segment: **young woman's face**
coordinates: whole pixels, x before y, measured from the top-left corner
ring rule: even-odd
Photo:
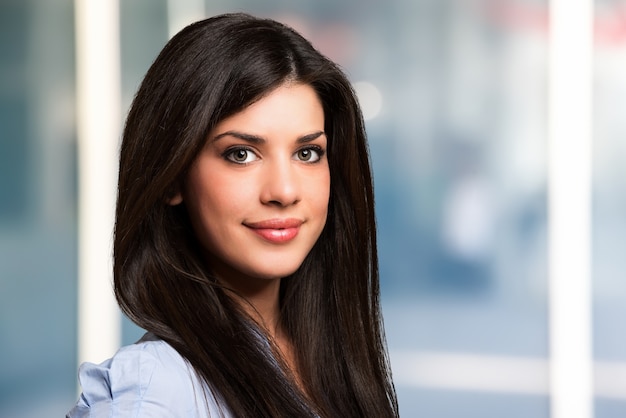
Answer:
[[[214,272],[221,280],[229,281],[247,277],[272,279],[286,276],[295,272],[320,236],[326,221],[330,189],[330,174],[326,155],[327,139],[324,130],[324,115],[321,103],[312,87],[302,84],[285,84],[242,111],[220,122],[209,135],[205,146],[192,166],[181,194],[172,199],[173,204],[185,202],[196,234],[203,245]]]

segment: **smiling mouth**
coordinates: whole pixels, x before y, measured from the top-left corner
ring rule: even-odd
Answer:
[[[256,234],[265,240],[272,243],[285,243],[294,239],[298,234],[303,221],[297,219],[292,218],[288,219],[272,219],[255,222],[244,223],[244,225],[252,230]]]

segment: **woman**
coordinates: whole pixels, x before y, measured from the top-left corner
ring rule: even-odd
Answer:
[[[121,149],[114,247],[114,280],[116,297],[124,313],[149,333],[136,344],[123,348],[103,365],[84,364],[79,371],[84,394],[68,417],[134,416],[331,417],[393,417],[399,415],[382,330],[379,301],[374,204],[369,160],[362,118],[355,96],[344,74],[297,33],[278,22],[230,13],[198,22],[182,30],[165,47],[145,76],[128,116]]]

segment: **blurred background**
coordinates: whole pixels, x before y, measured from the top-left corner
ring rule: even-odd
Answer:
[[[383,305],[388,341],[402,416],[430,418],[549,418],[548,372],[547,185],[547,62],[548,0],[323,0],[309,1],[199,0],[205,16],[240,10],[290,23],[346,70],[360,97],[367,124],[375,176]],[[64,416],[77,399],[78,167],[74,4],[72,0],[0,0],[0,418],[34,418]],[[626,117],[626,0],[595,0],[593,100],[593,295],[594,405],[596,418],[626,417],[626,334],[620,327],[626,315],[626,281],[621,277],[626,268],[626,163]],[[173,24],[167,0],[120,0],[122,119],[145,72],[168,38]],[[124,319],[121,343],[133,343],[143,332]]]

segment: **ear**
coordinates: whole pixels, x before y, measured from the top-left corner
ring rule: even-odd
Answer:
[[[166,201],[169,205],[174,206],[181,204],[183,202],[183,198],[182,193],[178,192],[176,192],[176,193],[166,199]]]
[[[166,204],[173,206],[180,205],[183,201],[183,187],[180,181],[176,181],[169,185],[164,194],[164,198],[163,199]]]

